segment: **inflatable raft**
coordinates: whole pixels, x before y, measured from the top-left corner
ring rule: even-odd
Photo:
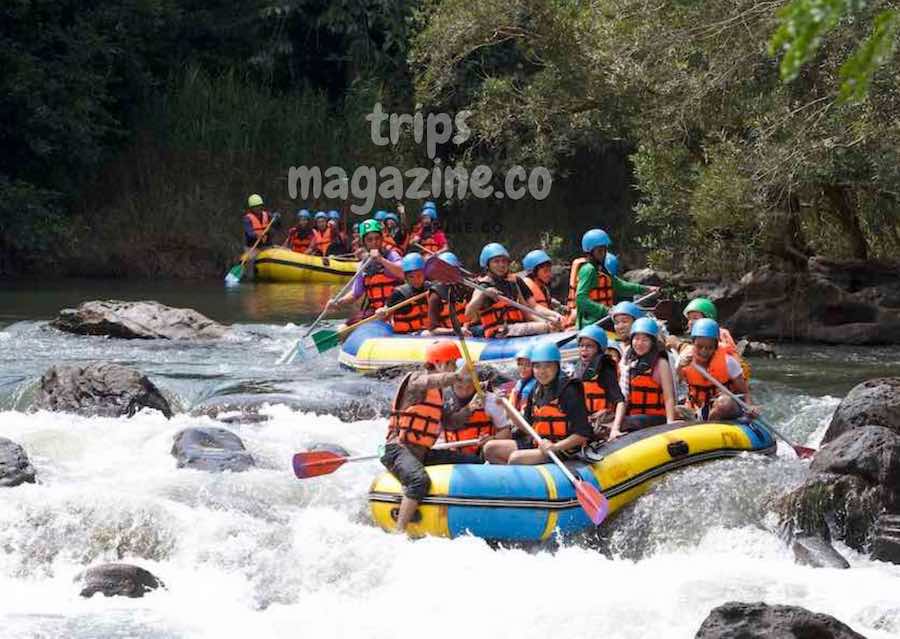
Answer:
[[[554,464],[534,466],[478,465],[450,465],[430,466],[427,470],[432,481],[430,493],[422,503],[408,530],[411,535],[453,537],[469,534],[483,539],[513,541],[542,541],[555,534],[572,535],[588,529],[593,525],[578,504],[572,485]],[[610,516],[645,492],[654,480],[669,472],[692,464],[749,453],[774,453],[775,443],[770,433],[758,424],[733,422],[718,423],[700,422],[658,426],[630,433],[596,449],[585,449],[585,460],[567,463],[573,473],[598,487],[609,500]],[[372,519],[385,530],[393,530],[403,489],[393,476],[385,472],[373,481],[368,497]]]
[[[274,247],[260,251],[255,260],[255,277],[256,281],[277,282],[299,282],[337,284],[346,283],[356,272],[359,264],[358,260],[309,255],[278,247]]]
[[[357,372],[372,373],[384,369],[399,366],[417,365],[423,363],[426,346],[437,339],[456,341],[454,336],[427,337],[395,335],[391,326],[385,322],[375,321],[356,329],[342,345],[339,360],[342,365]],[[558,333],[502,339],[466,338],[466,344],[475,362],[489,363],[497,365],[515,363],[515,355],[523,346],[547,339],[559,340],[572,335],[572,332]],[[563,361],[573,361],[578,358],[577,341],[572,340],[562,348]],[[614,334],[610,334],[610,339],[614,340]]]

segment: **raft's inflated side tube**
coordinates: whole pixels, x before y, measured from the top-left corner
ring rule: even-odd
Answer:
[[[312,255],[296,252],[285,248],[273,247],[259,252],[254,262],[255,268],[255,279],[259,281],[280,282],[298,282],[342,284],[348,281],[357,271],[359,261]]]
[[[342,345],[338,361],[344,366],[358,372],[368,373],[396,366],[423,364],[425,347],[436,339],[457,340],[452,336],[395,336],[390,325],[383,322],[375,321],[364,325],[354,331]],[[466,342],[471,355],[476,361],[495,364],[515,364],[515,355],[522,347],[547,339],[561,340],[572,333],[555,333],[551,334],[501,339],[467,338]],[[562,350],[564,361],[572,361],[578,358],[577,340],[572,339]]]
[[[515,541],[538,541],[547,539],[556,532],[574,534],[587,529],[592,525],[578,504],[573,487],[554,464],[534,466],[476,465],[447,465],[427,467],[433,483],[429,495],[420,505],[416,521],[410,525],[409,532],[416,536],[428,535],[452,537],[468,534],[485,539]],[[767,431],[754,424],[732,423],[697,423],[685,426],[665,425],[627,434],[609,445],[586,453],[587,460],[568,464],[577,475],[601,489],[609,500],[611,514],[628,504],[649,488],[653,480],[680,467],[749,452],[774,453],[775,443]],[[384,473],[374,480],[368,495],[373,521],[386,530],[393,530],[402,489],[392,474]]]

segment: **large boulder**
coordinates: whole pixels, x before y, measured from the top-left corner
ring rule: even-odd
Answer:
[[[130,564],[110,563],[92,567],[77,576],[75,580],[83,585],[79,595],[88,599],[98,592],[107,597],[114,596],[123,596],[133,598],[141,598],[148,592],[165,586],[158,578],[145,569]]]
[[[13,487],[25,483],[35,483],[35,471],[29,460],[25,451],[20,445],[8,439],[0,437],[0,487]]]
[[[211,427],[186,428],[175,435],[171,454],[177,459],[177,468],[188,468],[212,472],[232,471],[240,472],[254,466],[255,462],[239,437],[226,429]]]
[[[85,335],[100,335],[128,339],[214,339],[224,336],[228,329],[194,310],[174,308],[152,301],[129,302],[109,300],[84,302],[75,309],[63,309],[51,325],[63,331]]]
[[[891,429],[900,435],[900,377],[870,379],[857,385],[843,399],[834,414],[824,437],[824,442],[832,441],[847,431],[869,425],[877,425]]]
[[[703,623],[694,637],[700,639],[866,639],[840,621],[829,615],[813,612],[797,606],[770,605],[760,602],[752,603],[728,602],[713,609]]]
[[[89,416],[131,416],[144,407],[161,411],[166,417],[172,417],[172,410],[168,402],[156,386],[145,376],[136,370],[117,364],[102,362],[94,362],[85,366],[65,365],[53,366],[42,376],[37,396],[32,408],[63,412],[72,412]]]
[[[811,535],[826,539],[837,538],[856,550],[868,553],[878,546],[877,558],[900,563],[900,545],[892,542],[898,535],[890,516],[900,512],[900,434],[884,426],[866,425],[843,433],[820,449],[810,467],[810,475],[805,482],[782,498],[778,505],[785,531],[791,537]]]

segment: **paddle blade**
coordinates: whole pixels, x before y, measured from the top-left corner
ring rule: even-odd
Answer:
[[[338,346],[339,342],[339,333],[335,331],[325,329],[312,334],[312,340],[318,352],[322,353]]]
[[[454,284],[462,282],[463,276],[460,269],[446,262],[438,257],[435,256],[428,259],[425,264],[424,271],[427,280],[440,282],[446,284]]]
[[[293,460],[293,467],[295,475],[298,479],[302,479],[325,475],[332,473],[345,463],[346,458],[329,451],[311,451],[309,452],[299,452],[294,455]]]
[[[607,515],[609,508],[608,501],[604,495],[593,485],[588,482],[579,479],[576,483],[576,495],[579,503],[594,525],[598,525],[603,522]]]
[[[800,459],[812,459],[815,455],[817,451],[814,449],[796,445],[792,448]]]
[[[674,302],[671,300],[660,300],[652,310],[655,317],[660,320],[671,321],[674,313]]]
[[[225,277],[225,284],[229,286],[233,286],[239,284],[241,279],[243,275],[243,264],[238,264],[231,268]]]

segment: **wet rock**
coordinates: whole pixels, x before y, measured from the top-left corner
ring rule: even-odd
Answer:
[[[829,615],[812,612],[803,608],[794,606],[770,605],[761,602],[753,603],[729,602],[713,609],[694,637],[700,639],[866,639],[845,624]]]
[[[114,300],[85,302],[74,309],[63,309],[51,325],[63,331],[85,335],[101,335],[126,339],[213,339],[222,337],[228,329],[194,310],[174,308],[152,301],[127,302]]]
[[[8,439],[0,437],[0,487],[13,487],[25,483],[35,483],[35,471],[29,460],[25,451],[20,445]]]
[[[850,568],[849,562],[827,541],[821,537],[815,536],[798,536],[793,541],[791,545],[795,560],[798,564],[814,567],[828,567],[842,569]]]
[[[878,560],[891,562],[896,564],[900,564],[900,515],[894,514],[882,513],[876,522],[875,527],[874,538],[872,544],[872,558]]]
[[[42,376],[37,396],[32,408],[63,412],[71,412],[91,416],[131,416],[144,407],[160,410],[167,418],[172,416],[171,406],[159,390],[148,378],[136,370],[116,364],[103,362],[95,362],[83,367],[70,365],[53,366]]]
[[[843,399],[834,414],[823,441],[828,443],[847,431],[867,425],[877,425],[891,429],[900,434],[900,378],[893,377],[868,380],[857,385]]]
[[[671,274],[663,271],[659,271],[649,268],[643,268],[629,271],[623,275],[625,280],[649,286],[665,286],[674,280]]]
[[[185,429],[176,434],[171,452],[177,461],[177,467],[216,472],[226,471],[241,472],[255,466],[255,462],[239,437],[226,429],[211,427]]]
[[[92,567],[75,578],[82,583],[81,597],[91,598],[95,593],[101,593],[105,596],[123,596],[133,598],[141,598],[148,592],[165,586],[158,578],[145,569],[129,564],[110,563]]]
[[[318,415],[333,415],[346,422],[374,419],[388,416],[390,399],[384,389],[378,390],[357,384],[354,390],[349,389],[345,391],[337,387],[302,396],[280,393],[249,394],[241,393],[216,396],[203,401],[192,409],[192,414],[197,416],[204,415],[228,423],[255,423],[268,420],[269,416],[261,412],[266,406],[277,405],[285,405],[294,410],[312,413]]]
[[[777,507],[787,534],[792,538],[807,535],[819,536],[826,540],[834,538],[861,552],[869,552],[879,535],[879,523],[884,514],[900,513],[900,434],[881,426],[869,425],[846,432],[822,447],[817,453],[810,467],[810,475],[804,483],[781,499]],[[886,559],[897,558],[891,549],[893,536],[890,516],[881,545]]]
[[[737,353],[743,357],[748,357],[769,358],[774,359],[778,357],[774,344],[764,342],[752,341],[748,338],[743,338],[736,343]]]

